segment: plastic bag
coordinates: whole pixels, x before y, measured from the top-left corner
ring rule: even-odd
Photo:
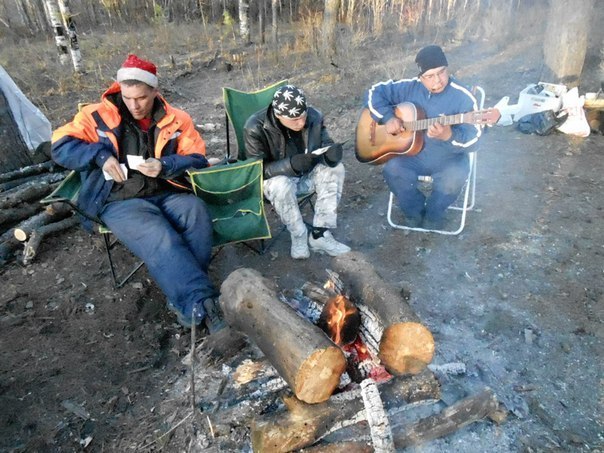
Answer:
[[[590,133],[590,126],[588,122],[583,108],[584,102],[584,96],[578,96],[578,88],[573,88],[563,95],[562,100],[562,112],[566,113],[568,116],[567,120],[556,128],[562,133],[583,137],[587,137]]]
[[[527,134],[535,134],[543,136],[548,135],[555,130],[557,126],[564,122],[566,116],[560,118],[556,116],[555,112],[552,110],[545,110],[545,111],[534,113],[521,117],[517,122],[517,129],[521,132]]]

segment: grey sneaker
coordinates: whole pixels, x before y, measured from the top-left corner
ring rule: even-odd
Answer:
[[[205,324],[208,329],[209,333],[212,334],[226,327],[226,325],[222,311],[219,306],[218,299],[216,298],[209,298],[203,301],[203,306],[206,312],[205,320]]]
[[[325,231],[323,235],[315,240],[312,235],[312,233],[309,237],[309,244],[311,249],[316,252],[325,253],[331,256],[337,256],[351,251],[351,248],[346,245],[335,240],[333,236],[330,231]]]
[[[308,242],[308,236],[306,230],[303,235],[297,236],[291,235],[291,257],[294,259],[305,259],[310,257],[310,252]]]

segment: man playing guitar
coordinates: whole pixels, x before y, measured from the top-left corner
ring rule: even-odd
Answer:
[[[449,75],[447,58],[439,46],[431,45],[419,50],[415,60],[419,68],[419,76],[414,78],[376,83],[368,90],[366,106],[371,118],[379,125],[384,125],[387,133],[396,136],[406,134],[406,118],[401,117],[400,105],[404,103],[431,119],[425,128],[425,135],[414,153],[393,153],[377,163],[385,163],[383,172],[387,185],[396,197],[399,205],[405,216],[407,226],[434,230],[443,229],[446,209],[455,201],[465,182],[469,171],[468,153],[474,150],[483,130],[479,124],[449,122],[444,118],[453,118],[457,114],[478,110],[476,99],[469,90]],[[432,190],[427,198],[419,189],[418,180],[419,175],[432,177]]]

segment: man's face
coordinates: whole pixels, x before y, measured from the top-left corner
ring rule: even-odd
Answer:
[[[306,112],[300,116],[296,118],[290,118],[283,116],[276,115],[276,117],[283,126],[291,130],[295,131],[299,131],[304,128],[307,116]]]
[[[139,120],[145,118],[150,118],[155,98],[156,98],[158,90],[143,83],[132,85],[123,84],[120,84],[122,98],[126,106],[134,119]]]
[[[449,80],[448,71],[446,65],[441,67],[432,69],[427,71],[419,77],[423,85],[432,93],[439,93],[443,91],[447,85]]]

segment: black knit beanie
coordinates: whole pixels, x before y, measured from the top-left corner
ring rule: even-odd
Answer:
[[[436,45],[431,45],[423,48],[419,51],[416,57],[415,61],[419,68],[419,74],[420,76],[428,70],[444,66],[448,66],[447,60],[442,48]]]
[[[274,95],[272,104],[274,112],[277,115],[292,119],[293,118],[298,118],[306,112],[307,108],[306,98],[302,89],[300,89],[292,85],[287,85],[278,89]]]

